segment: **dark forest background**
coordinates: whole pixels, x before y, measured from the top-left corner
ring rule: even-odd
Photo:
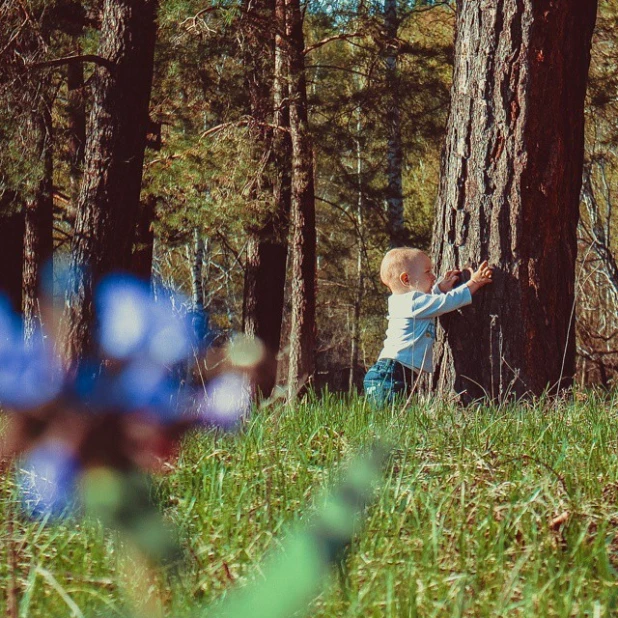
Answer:
[[[56,295],[67,298],[65,318],[70,324],[65,353],[75,363],[89,352],[92,324],[92,287],[104,273],[120,268],[152,280],[154,289],[176,288],[187,294],[189,310],[204,318],[221,339],[238,330],[261,337],[273,354],[279,354],[278,382],[296,389],[312,375],[315,385],[333,390],[356,389],[379,351],[384,334],[387,293],[378,278],[380,260],[389,247],[408,243],[430,251],[450,105],[458,11],[463,25],[463,9],[452,2],[324,2],[221,0],[207,4],[200,0],[132,1],[17,0],[0,2],[0,227],[1,283],[17,309],[24,311],[26,336],[35,336],[45,266],[53,255]],[[618,369],[616,303],[618,292],[615,196],[618,189],[617,54],[618,1],[600,1],[588,73],[574,65],[587,79],[583,173],[572,182],[582,185],[577,227],[575,380],[580,384],[614,385]],[[85,269],[67,288],[60,273],[65,262]],[[548,263],[548,268],[560,273],[561,263]]]

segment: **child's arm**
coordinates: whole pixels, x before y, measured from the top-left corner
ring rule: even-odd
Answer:
[[[393,307],[389,304],[389,314],[395,317],[402,317],[424,319],[428,319],[435,318],[468,305],[472,302],[471,292],[467,286],[462,286],[445,293],[420,294],[413,299],[411,304],[406,307],[400,307],[396,315]]]
[[[487,261],[484,261],[477,270],[473,272],[470,279],[465,285],[461,286],[442,294],[423,294],[414,299],[412,303],[411,312],[408,317],[423,319],[435,318],[468,305],[472,302],[471,296],[475,293],[482,287],[492,282],[492,269],[488,265]]]

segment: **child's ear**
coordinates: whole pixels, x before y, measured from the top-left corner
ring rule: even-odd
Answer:
[[[408,274],[409,273],[403,272],[400,276],[400,280],[405,286],[409,285],[410,281]]]

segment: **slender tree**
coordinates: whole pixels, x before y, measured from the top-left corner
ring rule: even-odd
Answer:
[[[24,312],[25,337],[30,338],[40,318],[38,297],[43,264],[51,258],[53,250],[53,148],[52,107],[54,103],[56,87],[53,74],[48,71],[38,72],[32,69],[48,58],[51,50],[59,47],[55,37],[58,27],[42,5],[33,5],[30,11],[16,3],[4,3],[0,8],[0,17],[3,25],[0,47],[0,87],[4,104],[3,113],[10,116],[0,121],[4,147],[1,155],[2,179],[1,184],[10,189],[4,193],[14,205],[10,208],[11,215],[6,223],[13,232],[21,229],[22,250],[17,251],[7,266],[10,273],[9,277],[15,284],[16,260],[20,260],[22,286],[18,294],[14,289],[11,295],[16,308]],[[18,202],[25,210],[17,217],[14,206]],[[24,22],[24,12],[28,17]]]
[[[291,295],[292,311],[290,341],[288,385],[290,396],[294,396],[313,377],[315,361],[316,234],[313,153],[308,123],[303,24],[299,0],[286,0],[286,12],[288,28],[289,64],[290,129],[292,148],[291,259]]]
[[[356,156],[357,160],[357,199],[356,220],[358,237],[357,242],[356,267],[356,287],[353,308],[350,354],[350,368],[348,384],[348,391],[353,394],[355,387],[355,376],[358,363],[361,330],[360,325],[362,301],[364,295],[365,283],[363,256],[365,207],[364,174],[362,131],[362,110],[359,106],[357,114]]]
[[[402,168],[403,164],[403,154],[401,125],[400,94],[398,70],[398,40],[399,20],[397,12],[397,0],[384,0],[384,22],[386,39],[385,65],[386,77],[385,81],[386,115],[385,119],[388,139],[387,148],[387,184],[386,203],[389,239],[392,247],[405,245]]]
[[[23,299],[24,335],[27,340],[32,338],[40,323],[39,293],[43,266],[52,258],[53,250],[53,132],[51,110],[51,101],[45,96],[40,96],[37,108],[31,117],[30,130],[33,142],[37,144],[36,151],[41,167],[40,178],[32,194],[25,202],[25,227],[23,257]]]
[[[23,242],[25,223],[24,211],[15,192],[5,189],[0,198],[0,262],[3,266],[0,270],[0,292],[8,298],[12,308],[16,313],[22,310],[23,255]]]
[[[434,234],[434,252],[438,270],[462,267],[487,259],[496,267],[493,286],[476,296],[472,307],[443,320],[444,329],[437,352],[437,385],[442,388],[452,386],[467,399],[485,394],[501,400],[511,394],[521,396],[569,386],[574,374],[574,293],[576,241],[583,158],[583,109],[597,1],[506,0],[483,2],[464,0],[457,5],[457,31],[452,96]]]
[[[200,229],[196,227],[193,231],[192,242],[187,245],[187,256],[189,261],[191,273],[191,296],[192,322],[193,330],[198,341],[202,341],[207,334],[208,326],[208,318],[205,307],[205,297],[203,279],[204,261],[206,254],[206,245]]]
[[[269,159],[274,172],[274,179],[263,179],[272,192],[271,211],[260,226],[251,228],[247,245],[244,296],[244,330],[247,335],[259,338],[264,344],[271,359],[277,358],[280,343],[283,313],[287,250],[287,231],[290,206],[291,145],[289,133],[289,115],[287,91],[287,58],[282,35],[286,29],[284,0],[277,0],[274,7],[269,3],[251,3],[247,5],[250,46],[249,60],[252,67],[250,85],[251,112],[258,138],[258,143],[262,145],[261,154]],[[276,364],[270,363],[263,368],[267,374],[261,380],[262,395],[268,397],[272,391],[276,378]],[[269,39],[263,33],[264,18],[270,14],[272,22],[274,8],[274,55],[271,51]],[[272,82],[270,89],[263,88]],[[267,126],[270,120],[274,128]]]
[[[88,353],[92,345],[93,287],[101,276],[115,270],[130,268],[139,204],[146,137],[149,124],[148,111],[152,81],[156,26],[157,0],[105,0],[98,54],[99,58],[93,82],[93,102],[88,124],[83,180],[78,200],[78,209],[72,246],[72,263],[73,283],[67,297],[69,333],[67,344],[67,360],[77,362]]]

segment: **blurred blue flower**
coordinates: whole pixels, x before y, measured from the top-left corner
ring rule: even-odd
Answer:
[[[138,360],[129,364],[117,377],[116,382],[117,392],[123,408],[130,412],[135,411],[144,411],[150,413],[163,423],[176,419],[182,407],[180,401],[182,393],[181,386],[169,376],[165,368],[151,362],[142,360]]]
[[[39,517],[63,515],[74,507],[79,467],[76,459],[64,443],[58,440],[49,440],[28,453],[18,468],[17,481],[23,508],[31,516]]]
[[[212,379],[207,385],[204,394],[198,404],[197,411],[200,419],[207,424],[215,425],[224,428],[231,428],[248,415],[251,405],[251,384],[249,378],[244,373],[231,372],[220,375]]]
[[[232,429],[249,414],[252,396],[251,371],[262,361],[263,349],[256,342],[239,337],[211,354],[218,375],[211,379],[205,362],[194,371],[207,383],[196,388],[190,362],[198,359],[197,344],[206,347],[208,338],[207,314],[197,315],[188,311],[183,297],[165,293],[154,299],[147,285],[134,278],[125,275],[108,277],[98,286],[95,298],[98,326],[99,356],[81,360],[74,373],[65,373],[58,358],[54,356],[43,332],[25,344],[21,318],[12,311],[7,300],[0,296],[0,403],[20,412],[9,416],[15,441],[13,451],[26,453],[18,466],[17,480],[25,511],[34,516],[54,516],[63,514],[76,503],[81,468],[105,467],[124,471],[148,467],[152,461],[170,456],[183,434],[192,427],[203,425]]]
[[[17,315],[13,313],[6,298],[0,295],[0,404],[15,409],[29,409],[38,407],[53,400],[62,388],[63,374],[60,364],[47,347],[42,336],[34,337],[27,345],[24,341],[21,321]]]
[[[191,352],[193,340],[190,320],[174,306],[173,298],[163,298],[156,300],[151,296],[149,288],[146,284],[132,277],[115,275],[108,277],[102,281],[97,290],[97,312],[99,323],[99,343],[104,353],[110,357],[121,360],[140,357],[162,365],[172,365],[186,359]]]

